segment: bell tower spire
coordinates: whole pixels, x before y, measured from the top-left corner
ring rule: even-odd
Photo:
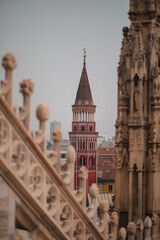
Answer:
[[[73,115],[72,122],[72,130],[69,134],[71,144],[75,147],[77,158],[75,170],[75,189],[79,189],[79,179],[78,170],[83,166],[85,166],[88,172],[87,187],[87,193],[92,183],[96,183],[97,161],[97,144],[98,132],[96,132],[96,126],[95,117],[96,107],[93,102],[91,90],[87,73],[86,66],[86,50],[84,49],[83,62],[83,67],[81,75],[74,105],[72,105],[72,111]]]
[[[87,57],[86,53],[86,49],[84,47],[83,51],[84,50],[83,60],[84,58],[83,62],[83,66],[86,67],[86,57]]]

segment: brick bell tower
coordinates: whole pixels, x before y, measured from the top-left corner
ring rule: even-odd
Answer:
[[[129,17],[131,21],[130,28],[126,27],[123,28],[123,38],[119,65],[118,70],[118,115],[116,125],[116,159],[115,163],[116,177],[116,205],[120,214],[120,226],[126,226],[128,221],[132,221],[137,222],[138,219],[143,219],[148,215],[158,214],[160,217],[160,1],[154,0],[130,0],[130,6]]]
[[[72,124],[72,132],[69,132],[69,136],[71,144],[75,147],[77,158],[75,166],[75,188],[76,190],[79,186],[78,171],[81,166],[85,166],[88,171],[87,188],[88,190],[92,183],[96,183],[97,160],[97,144],[98,132],[96,132],[95,114],[96,108],[93,101],[90,87],[86,69],[86,52],[84,48],[84,55],[83,68],[79,84],[75,101],[74,105],[72,105],[72,111],[73,115]]]

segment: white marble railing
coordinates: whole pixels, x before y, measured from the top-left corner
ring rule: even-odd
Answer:
[[[19,110],[18,115],[15,107],[13,107],[12,102],[13,71],[17,64],[13,54],[7,54],[3,57],[2,64],[6,73],[6,79],[1,81],[0,92],[0,174],[31,209],[34,204],[34,211],[43,213],[46,219],[46,223],[50,221],[57,230],[63,233],[63,239],[108,239],[110,234],[115,237],[110,238],[116,240],[116,234],[109,233],[109,224],[116,226],[113,228],[115,233],[118,221],[116,212],[112,220],[108,213],[108,201],[103,201],[100,206],[101,211],[100,218],[97,218],[96,200],[98,193],[98,189],[95,184],[90,188],[91,205],[86,208],[86,179],[88,175],[85,166],[79,170],[80,186],[78,191],[74,192],[74,176],[75,150],[71,145],[67,152],[67,171],[61,173],[60,162],[60,143],[62,139],[62,134],[59,129],[53,133],[54,151],[48,155],[46,151],[46,121],[49,117],[49,110],[47,105],[43,104],[37,107],[36,114],[39,121],[39,130],[35,132],[30,133],[30,97],[33,92],[33,84],[30,79],[24,80],[20,83],[20,91],[23,97],[23,105]],[[5,174],[7,172],[10,174]]]

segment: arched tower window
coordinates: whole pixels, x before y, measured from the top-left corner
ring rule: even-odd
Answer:
[[[135,87],[138,87],[138,83],[139,79],[138,75],[136,74],[134,78],[134,83]]]
[[[82,127],[82,131],[85,131],[85,129],[83,125]]]
[[[85,157],[80,157],[80,164],[81,166],[85,166]]]
[[[93,128],[92,127],[91,125],[90,127],[90,132],[91,132]]]
[[[93,158],[91,156],[89,159],[89,165],[92,166],[93,166]]]

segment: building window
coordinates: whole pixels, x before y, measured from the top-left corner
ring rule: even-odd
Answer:
[[[92,126],[90,126],[90,131],[92,131]]]
[[[136,74],[134,78],[134,83],[135,87],[138,87],[138,83],[139,79],[138,75]]]
[[[77,131],[77,127],[75,125],[74,130],[75,131]]]
[[[108,185],[108,192],[113,192],[113,185]]]
[[[92,148],[92,143],[90,141],[90,151]]]
[[[89,159],[89,165],[92,166],[93,166],[93,158],[91,156]]]
[[[102,194],[103,194],[103,185],[99,185],[99,193]]]
[[[81,166],[85,166],[85,157],[80,157],[80,164]]]
[[[61,158],[66,158],[66,154],[65,153],[61,153]]]
[[[82,127],[82,131],[86,130],[85,129],[83,125]]]
[[[102,177],[102,171],[100,169],[98,172],[98,177]]]

